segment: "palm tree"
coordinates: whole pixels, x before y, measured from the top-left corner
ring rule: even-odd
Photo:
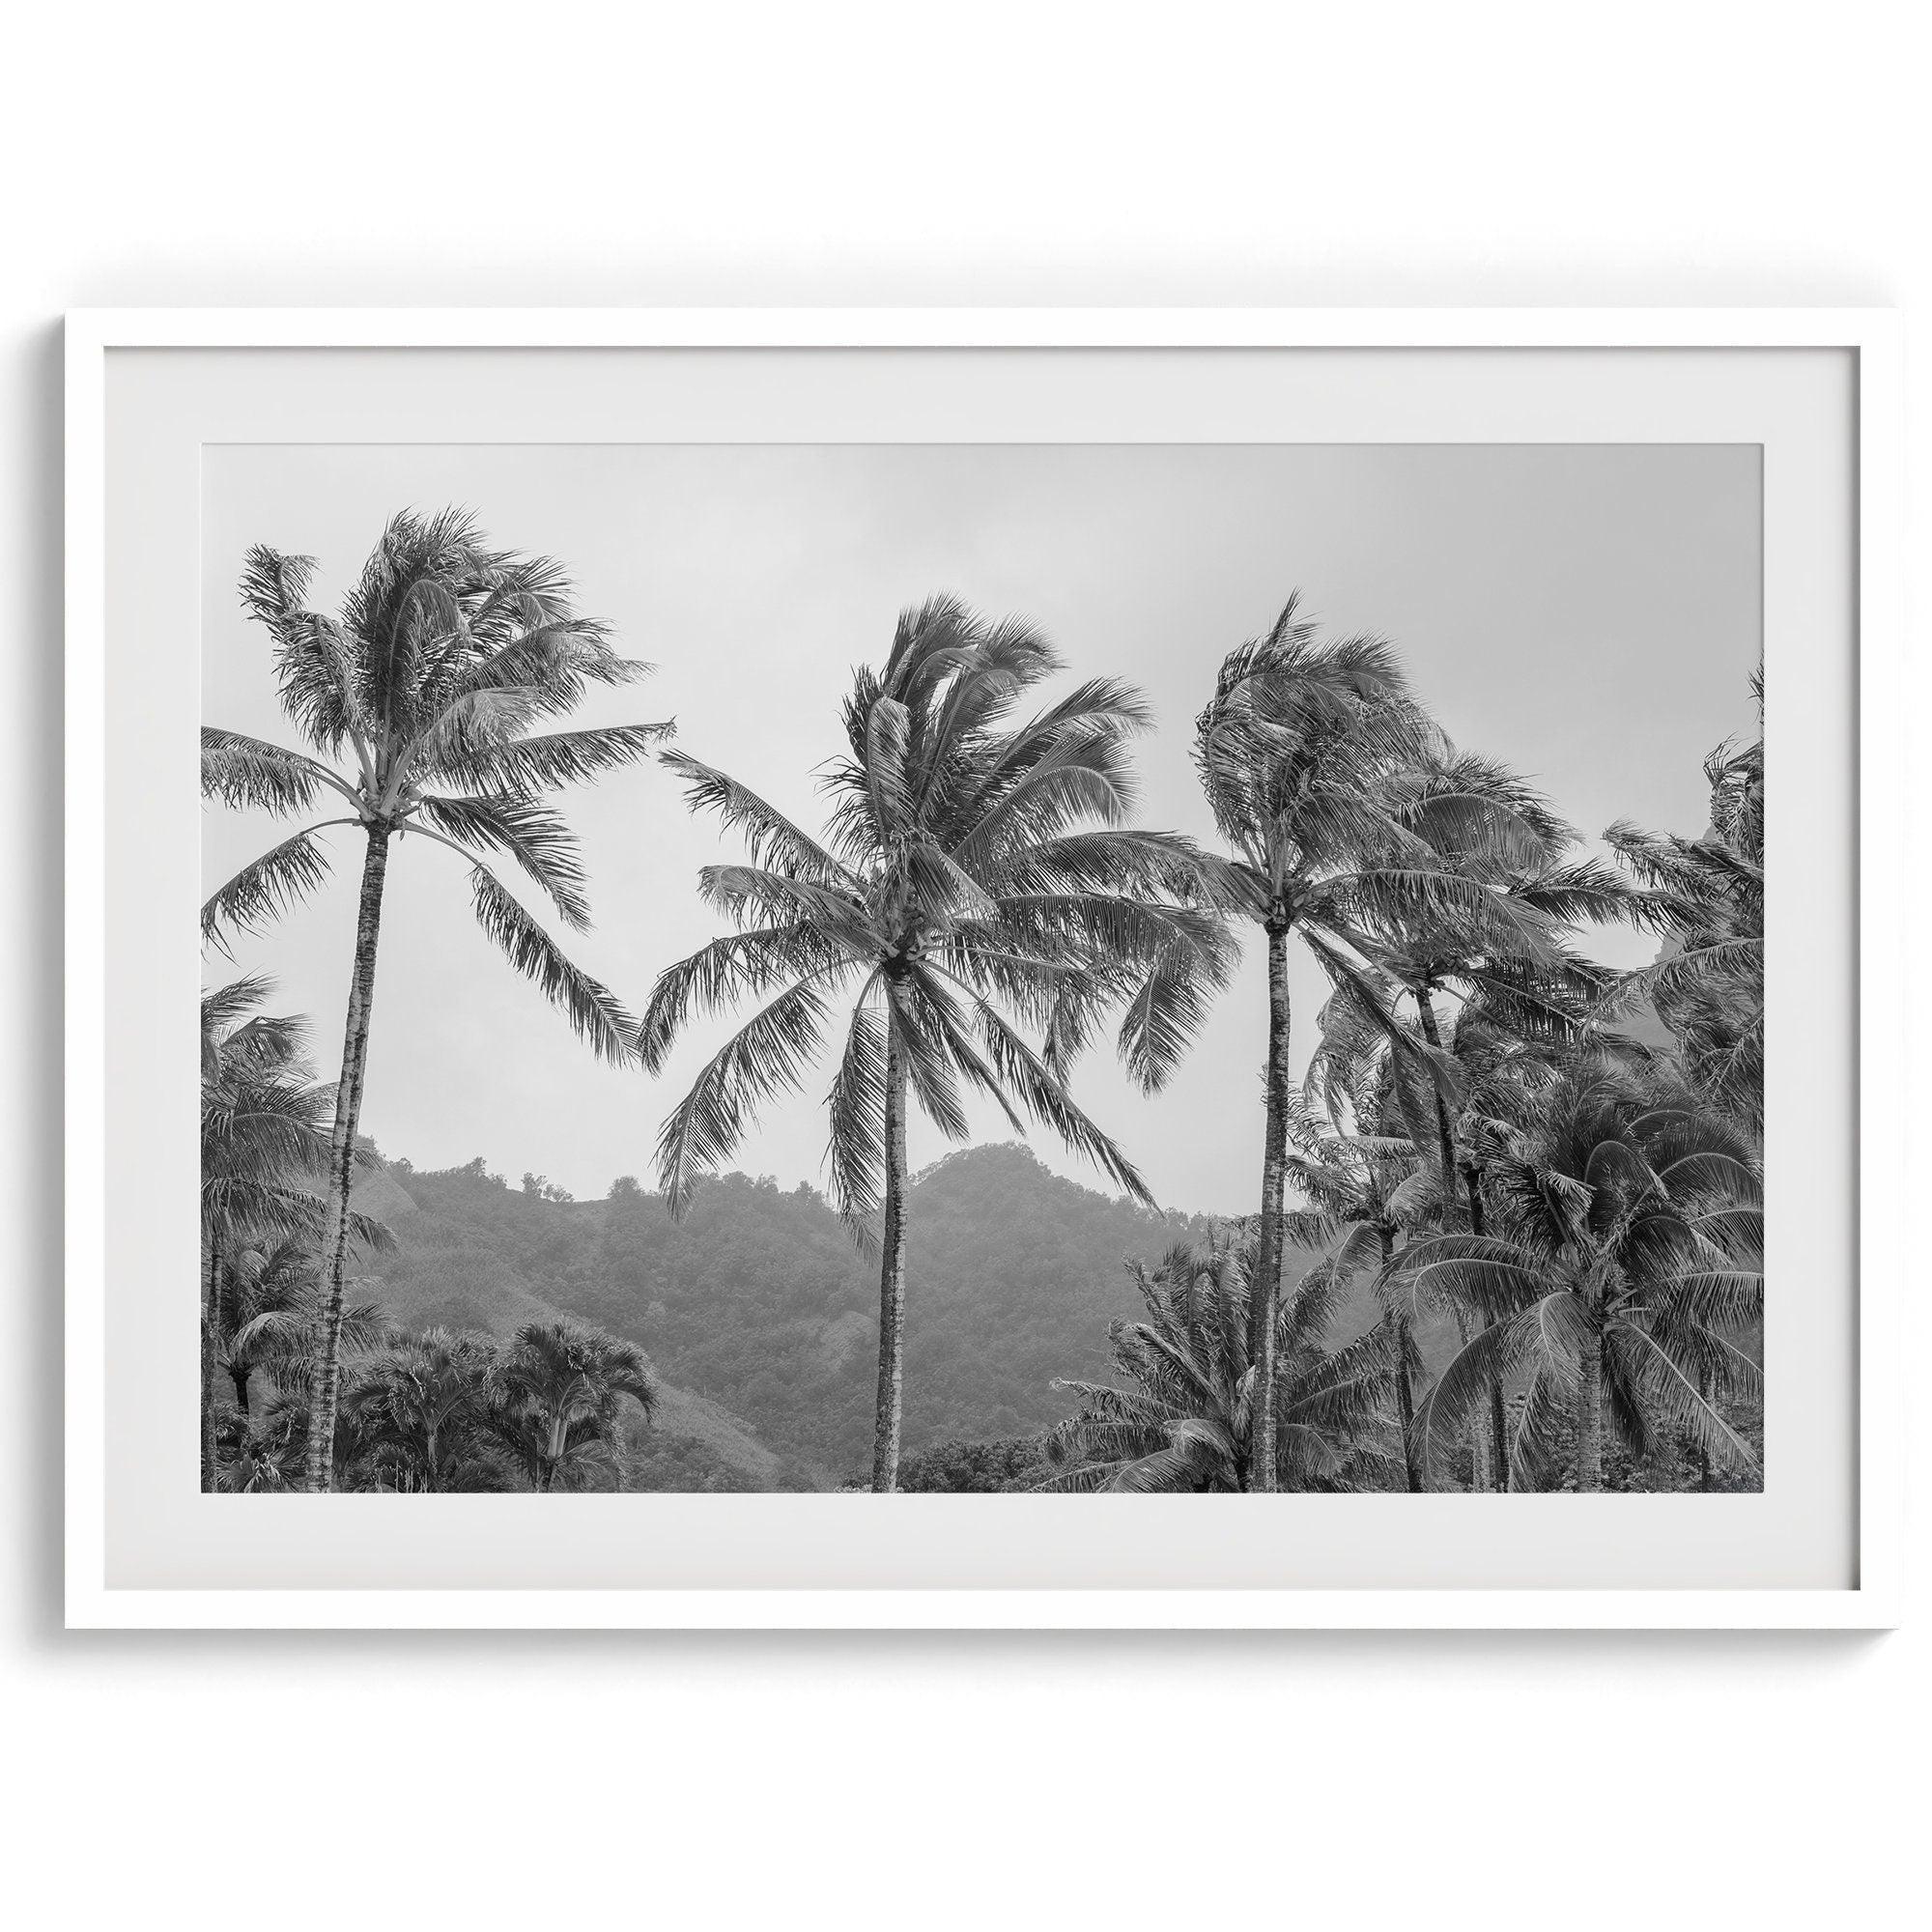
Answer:
[[[251,1378],[260,1372],[282,1394],[306,1395],[314,1345],[323,1313],[322,1271],[317,1252],[322,1202],[315,1200],[315,1229],[308,1235],[282,1239],[271,1245],[250,1245],[231,1254],[223,1272],[225,1292],[218,1314],[218,1364],[230,1377],[239,1412],[249,1414]],[[346,1351],[378,1347],[387,1334],[387,1320],[380,1304],[370,1301],[345,1306],[341,1339]]]
[[[908,1094],[951,1140],[968,1133],[961,1087],[991,1097],[1020,1132],[1022,1110],[1059,1134],[1140,1201],[1151,1197],[1128,1158],[1072,1099],[1066,1081],[1072,1060],[1109,1010],[1123,1006],[1119,1046],[1131,1072],[1151,1092],[1176,1065],[1229,963],[1208,860],[1179,835],[1125,829],[1134,790],[1126,746],[1150,722],[1142,695],[1117,679],[1093,679],[1018,724],[1014,705],[1061,666],[1038,633],[1016,618],[990,624],[945,597],[902,613],[884,670],[860,669],[843,714],[849,754],[830,773],[831,826],[821,842],[738,781],[677,752],[665,760],[689,781],[689,800],[745,835],[752,864],[706,867],[700,889],[739,928],[668,969],[656,984],[638,1037],[644,1066],[658,1071],[688,1016],[780,991],[708,1062],[661,1131],[657,1166],[674,1212],[686,1203],[694,1177],[723,1161],[765,1099],[797,1087],[845,996],[840,1061],[829,1094],[831,1196],[866,1245],[880,1219],[880,1330],[872,1489],[895,1487],[901,1426]]]
[[[1760,724],[1759,738],[1742,749],[1726,744],[1714,751],[1704,766],[1711,789],[1711,826],[1696,841],[1644,833],[1623,820],[1608,828],[1605,838],[1647,890],[1644,900],[1666,936],[1666,951],[1655,965],[1626,977],[1611,998],[1613,1007],[1646,995],[1677,1041],[1686,1075],[1703,1098],[1757,1136],[1763,1127],[1764,1005],[1763,967],[1765,765],[1762,736],[1763,683],[1761,670],[1752,680]]]
[[[1196,722],[1196,770],[1219,830],[1231,849],[1220,889],[1223,901],[1260,925],[1265,936],[1269,988],[1264,1168],[1252,1320],[1263,1434],[1273,1403],[1273,1314],[1280,1293],[1288,1125],[1293,1092],[1288,946],[1297,936],[1338,985],[1356,977],[1365,937],[1404,932],[1420,921],[1488,934],[1506,922],[1490,891],[1444,865],[1436,840],[1492,811],[1486,801],[1433,781],[1429,768],[1445,751],[1439,734],[1410,699],[1393,647],[1380,638],[1358,636],[1322,641],[1314,623],[1300,615],[1297,591],[1266,636],[1236,648],[1222,665],[1213,697]],[[1272,1467],[1264,1460],[1260,1487],[1271,1487]]]
[[[363,1090],[381,917],[392,841],[411,832],[456,852],[469,865],[474,913],[486,935],[563,1010],[577,1034],[612,1064],[628,1060],[636,1023],[606,987],[575,965],[482,860],[499,851],[520,865],[573,931],[589,926],[583,873],[567,825],[544,801],[546,793],[639,759],[671,727],[659,724],[529,734],[531,724],[570,710],[592,684],[620,685],[648,668],[614,654],[602,626],[573,613],[570,584],[558,563],[489,549],[469,513],[449,509],[430,517],[405,512],[393,517],[336,617],[307,608],[316,563],[258,546],[249,551],[240,587],[242,606],[270,635],[282,705],[317,756],[212,726],[203,728],[202,791],[231,806],[298,815],[330,795],[348,810],[305,827],[252,862],[209,897],[201,915],[205,939],[254,930],[316,889],[329,872],[322,832],[342,825],[361,832],[363,856],[352,974],[328,1163],[325,1320],[316,1359],[309,1488],[327,1489],[336,1406],[351,1173]]]
[[[1397,930],[1360,938],[1357,950],[1411,1003],[1415,1031],[1429,1053],[1408,1055],[1411,1065],[1430,1076],[1444,1233],[1457,1210],[1457,1175],[1451,1111],[1459,1096],[1461,1076],[1448,1052],[1436,1001],[1446,997],[1459,1008],[1474,999],[1523,1035],[1576,1034],[1579,1003],[1603,992],[1607,976],[1574,953],[1569,936],[1579,922],[1605,923],[1633,916],[1638,902],[1622,881],[1603,864],[1571,856],[1578,837],[1534,787],[1495,760],[1445,747],[1423,762],[1413,779],[1436,864],[1489,895],[1488,917],[1475,921],[1466,902],[1448,909],[1450,917],[1410,918]],[[1373,981],[1356,981],[1350,988],[1394,1040],[1400,1018]],[[1481,1205],[1471,1196],[1468,1211],[1479,1216]]]
[[[1572,856],[1578,838],[1537,790],[1495,760],[1455,751],[1446,745],[1421,763],[1411,779],[1438,865],[1488,895],[1487,916],[1478,921],[1463,903],[1449,917],[1415,916],[1392,931],[1352,935],[1367,971],[1342,965],[1335,1004],[1353,1025],[1343,1028],[1349,1055],[1380,1061],[1410,1138],[1434,1149],[1436,1180],[1435,1210],[1438,1231],[1485,1233],[1479,1169],[1460,1154],[1453,1116],[1465,1101],[1469,1073],[1462,1052],[1465,1017],[1523,1039],[1577,1040],[1589,1031],[1588,1004],[1601,998],[1612,977],[1577,954],[1571,943],[1576,925],[1640,916],[1640,901],[1616,874],[1596,861]],[[1493,1388],[1490,1417],[1473,1443],[1477,1487],[1508,1488],[1503,1393]],[[1453,1310],[1463,1343],[1469,1341],[1465,1312]]]
[[[347,1460],[384,1490],[431,1493],[502,1488],[494,1431],[490,1382],[497,1352],[488,1338],[435,1328],[395,1344],[358,1376],[344,1405]]]
[[[1257,1434],[1259,1364],[1251,1348],[1250,1289],[1259,1233],[1242,1235],[1220,1234],[1205,1249],[1179,1243],[1153,1267],[1128,1264],[1147,1309],[1145,1321],[1116,1321],[1109,1330],[1120,1379],[1111,1385],[1058,1379],[1052,1385],[1079,1398],[1080,1410],[1048,1437],[1045,1490],[1150,1492],[1242,1492],[1263,1489],[1262,1469],[1269,1471],[1268,1489],[1339,1490],[1378,1482],[1396,1466],[1370,1439],[1390,1427],[1397,1363],[1386,1330],[1378,1329],[1336,1351],[1323,1345],[1344,1275],[1319,1266],[1277,1302],[1272,1356],[1277,1365],[1279,1401],[1271,1422],[1272,1455]]]
[[[584,1485],[593,1472],[606,1472],[621,1484],[621,1402],[630,1397],[649,1419],[659,1399],[656,1379],[645,1356],[633,1345],[567,1321],[522,1326],[489,1370],[490,1425],[538,1492]]]
[[[1649,1454],[1664,1427],[1676,1428],[1737,1467],[1755,1468],[1755,1455],[1709,1400],[1711,1367],[1755,1387],[1756,1367],[1728,1341],[1726,1331],[1758,1320],[1763,1302],[1760,1178],[1744,1139],[1679,1096],[1648,1094],[1605,1056],[1584,1054],[1535,1098],[1522,1127],[1498,1127],[1483,1152],[1485,1190],[1497,1210],[1498,1234],[1439,1236],[1410,1245],[1401,1265],[1415,1293],[1459,1301],[1488,1323],[1449,1365],[1419,1409],[1414,1426],[1426,1461],[1493,1391],[1514,1378],[1528,1381],[1507,1451],[1512,1489],[1552,1487],[1562,1439],[1573,1433],[1576,1488],[1586,1492],[1602,1489],[1605,1417],[1634,1455]]]
[[[1299,1089],[1293,1091],[1287,1133],[1293,1151],[1285,1156],[1286,1176],[1309,1206],[1284,1214],[1284,1237],[1289,1243],[1321,1252],[1321,1266],[1342,1282],[1369,1270],[1379,1287],[1390,1279],[1400,1241],[1411,1236],[1436,1210],[1436,1189],[1406,1133],[1343,1130],[1338,1121],[1321,1121]],[[1403,1446],[1405,1485],[1411,1493],[1423,1489],[1422,1470],[1410,1439],[1419,1360],[1405,1300],[1392,1294],[1381,1318],[1389,1332],[1392,1381]]]
[[[269,980],[251,975],[203,995],[200,1009],[202,1069],[200,1209],[202,1284],[201,1345],[201,1474],[204,1491],[216,1486],[216,1430],[214,1380],[225,1319],[225,1283],[263,1245],[318,1239],[327,1206],[309,1184],[326,1173],[329,1150],[327,1122],[334,1103],[330,1090],[314,1082],[303,1059],[304,1022],[262,1014],[257,1010],[271,989]],[[387,1232],[366,1216],[351,1215],[344,1233],[372,1246],[388,1245]]]

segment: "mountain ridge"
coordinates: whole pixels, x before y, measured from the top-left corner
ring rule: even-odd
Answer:
[[[641,1192],[592,1202],[559,1202],[509,1186],[481,1163],[433,1172],[397,1160],[372,1167],[356,1183],[356,1206],[389,1223],[399,1250],[369,1260],[355,1293],[380,1302],[397,1326],[470,1328],[503,1336],[526,1321],[584,1320],[635,1342],[650,1355],[668,1389],[655,1434],[697,1442],[724,1486],[828,1488],[863,1474],[869,1457],[877,1325],[875,1270],[818,1190],[733,1173],[705,1179],[675,1221],[659,1195]],[[1054,1174],[1020,1143],[990,1143],[952,1151],[915,1176],[910,1191],[905,1438],[909,1451],[950,1440],[1036,1435],[1067,1411],[1053,1378],[1106,1376],[1108,1321],[1140,1312],[1124,1263],[1207,1235],[1213,1217],[1150,1209]]]

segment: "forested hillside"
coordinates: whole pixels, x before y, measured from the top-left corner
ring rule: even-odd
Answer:
[[[405,1328],[439,1325],[506,1334],[519,1322],[560,1313],[581,1317],[643,1347],[666,1382],[726,1409],[770,1452],[788,1486],[829,1486],[865,1472],[870,1440],[876,1340],[876,1274],[819,1193],[732,1174],[701,1184],[687,1214],[673,1222],[659,1195],[625,1190],[604,1203],[560,1203],[508,1184],[481,1166],[422,1173],[398,1160],[358,1188],[357,1205],[388,1221],[400,1245],[363,1287]],[[1056,1176],[1019,1144],[956,1152],[918,1178],[911,1222],[906,1417],[908,1445],[1029,1435],[1064,1416],[1068,1403],[1049,1387],[1055,1376],[1104,1376],[1109,1320],[1141,1312],[1122,1262],[1208,1229],[1203,1218],[1155,1213]],[[655,1435],[695,1437],[702,1447],[674,1453],[668,1440],[643,1466],[652,1487],[708,1487],[681,1479],[746,1465],[747,1444],[724,1439],[717,1413],[696,1413],[675,1394]]]

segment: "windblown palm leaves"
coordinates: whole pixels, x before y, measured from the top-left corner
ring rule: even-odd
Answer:
[[[690,800],[746,837],[751,863],[706,868],[703,895],[739,928],[668,970],[656,985],[638,1037],[645,1067],[657,1070],[690,1016],[759,998],[762,1008],[709,1062],[665,1124],[657,1151],[663,1186],[675,1207],[696,1177],[728,1156],[762,1102],[798,1086],[834,1027],[843,1037],[829,1098],[831,1195],[847,1223],[867,1235],[882,1216],[881,1355],[873,1487],[893,1488],[898,1455],[908,1094],[949,1139],[967,1134],[966,1094],[988,1096],[1017,1128],[1039,1121],[1141,1201],[1149,1191],[1124,1152],[1074,1101],[1066,1081],[1074,1057],[1116,1011],[1121,1055],[1144,1087],[1157,1088],[1178,1061],[1228,967],[1211,864],[1179,836],[1126,828],[1135,791],[1128,746],[1150,722],[1141,695],[1116,679],[1092,680],[1021,719],[1018,703],[1061,667],[1045,640],[1023,621],[985,622],[948,598],[903,613],[883,670],[861,669],[843,712],[848,753],[830,775],[831,821],[823,841],[809,836],[744,784],[678,752],[665,760],[688,781]]]
[[[1484,895],[1350,934],[1362,963],[1328,961],[1337,991],[1323,1014],[1321,1080],[1333,1105],[1339,1089],[1359,1091],[1378,1069],[1408,1137],[1435,1157],[1434,1211],[1438,1229],[1484,1232],[1479,1167],[1458,1141],[1457,1120],[1467,1108],[1470,1068],[1466,1055],[1498,1031],[1513,1041],[1577,1042],[1591,1030],[1590,1007],[1610,980],[1575,951],[1574,926],[1630,916],[1637,900],[1620,878],[1596,861],[1571,856],[1577,838],[1538,791],[1499,762],[1455,751],[1446,745],[1430,750],[1391,789],[1443,869]],[[1474,1447],[1477,1481],[1484,1487],[1505,1487],[1507,1474],[1503,1398],[1493,1390],[1491,1415]],[[1466,1341],[1467,1313],[1459,1307],[1455,1318]]]
[[[1250,1347],[1250,1288],[1255,1237],[1223,1234],[1204,1249],[1179,1243],[1154,1266],[1128,1264],[1146,1308],[1145,1321],[1115,1322],[1110,1332],[1119,1378],[1113,1384],[1055,1381],[1078,1399],[1079,1410],[1048,1439],[1049,1490],[1173,1493],[1259,1490],[1262,1463],[1270,1468],[1269,1489],[1330,1490],[1383,1486],[1400,1465],[1375,1442],[1393,1429],[1397,1357],[1381,1329],[1337,1350],[1324,1347],[1341,1280],[1333,1270],[1316,1269],[1277,1304],[1273,1353],[1278,1380],[1270,1455],[1257,1433],[1259,1365]]]
[[[573,963],[485,861],[498,854],[517,865],[572,930],[588,927],[584,876],[573,838],[546,795],[641,758],[670,727],[652,724],[537,733],[532,727],[572,709],[591,686],[627,683],[647,668],[615,654],[602,626],[574,613],[570,586],[558,563],[491,549],[468,512],[394,516],[336,616],[308,607],[316,563],[259,546],[249,551],[240,589],[243,607],[270,634],[282,704],[310,749],[301,752],[219,728],[203,729],[203,794],[284,817],[334,810],[286,838],[216,890],[202,908],[204,938],[221,947],[275,919],[328,876],[325,832],[346,826],[363,835],[362,879],[342,1067],[331,1137],[325,1333],[318,1359],[311,1487],[326,1488],[336,1403],[349,1169],[360,1106],[380,920],[391,841],[412,834],[455,852],[469,866],[473,909],[484,933],[561,1009],[579,1036],[613,1064],[630,1059],[635,1021],[609,990]]]
[[[1272,1399],[1272,1311],[1280,1281],[1287,1122],[1292,1083],[1287,946],[1297,935],[1337,985],[1364,984],[1364,948],[1427,926],[1481,944],[1520,924],[1488,883],[1445,863],[1444,850],[1457,843],[1534,844],[1536,826],[1493,797],[1492,774],[1452,759],[1439,734],[1409,697],[1394,648],[1377,637],[1323,639],[1293,596],[1268,635],[1230,653],[1196,728],[1195,765],[1229,854],[1222,901],[1261,925],[1267,939],[1269,1015],[1263,1192],[1252,1317],[1264,1417]],[[1411,1057],[1429,1057],[1422,1044],[1403,1044]]]
[[[1391,788],[1398,814],[1426,842],[1440,872],[1455,877],[1463,892],[1393,921],[1372,919],[1347,935],[1368,971],[1330,961],[1338,1009],[1349,1010],[1348,1051],[1389,1056],[1405,1110],[1413,1118],[1425,1089],[1445,1214],[1456,1201],[1452,1117],[1465,1094],[1467,1070],[1447,1036],[1461,1032],[1436,1001],[1519,1039],[1579,1040],[1589,1029],[1591,1002],[1601,996],[1611,977],[1576,951],[1576,927],[1643,916],[1641,901],[1608,867],[1574,855],[1577,837],[1535,788],[1499,762],[1443,746],[1433,748]]]
[[[1412,1243],[1398,1265],[1414,1293],[1463,1305],[1488,1324],[1447,1368],[1419,1409],[1413,1426],[1426,1459],[1435,1455],[1495,1389],[1512,1388],[1520,1398],[1507,1447],[1511,1488],[1557,1488],[1567,1473],[1583,1492],[1603,1488],[1605,1422],[1634,1457],[1651,1454],[1666,1429],[1684,1432],[1719,1460],[1750,1470],[1756,1457],[1713,1401],[1714,1388],[1756,1389],[1757,1366],[1741,1343],[1762,1315],[1762,1223],[1759,1177],[1747,1143],[1690,1103],[1670,1104],[1643,1092],[1611,1064],[1592,1056],[1566,1070],[1539,1098],[1526,1127],[1499,1128],[1484,1152],[1485,1189],[1499,1226],[1490,1236],[1447,1235]]]
[[[1644,887],[1648,908],[1667,937],[1666,951],[1655,965],[1626,977],[1614,993],[1615,1006],[1647,996],[1678,1042],[1687,1076],[1706,1100],[1754,1132],[1762,1131],[1764,1046],[1764,840],[1765,775],[1762,730],[1762,672],[1752,681],[1760,717],[1760,738],[1742,749],[1726,744],[1713,752],[1704,768],[1711,789],[1711,825],[1704,838],[1693,840],[1643,833],[1625,820],[1609,828],[1605,838]]]

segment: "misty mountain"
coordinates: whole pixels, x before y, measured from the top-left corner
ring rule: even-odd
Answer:
[[[390,1223],[401,1251],[373,1262],[358,1293],[382,1301],[400,1327],[441,1325],[506,1334],[523,1321],[564,1314],[593,1322],[644,1348],[669,1388],[649,1453],[672,1463],[650,1487],[743,1486],[832,1487],[869,1468],[877,1336],[877,1273],[818,1191],[733,1174],[702,1182],[683,1218],[673,1221],[660,1196],[640,1191],[599,1203],[564,1203],[508,1186],[482,1166],[420,1173],[399,1160],[358,1183],[357,1206]],[[1020,1144],[956,1151],[919,1176],[910,1193],[905,1446],[1027,1436],[1062,1418],[1070,1405],[1049,1386],[1055,1377],[1105,1378],[1109,1321],[1141,1312],[1123,1263],[1208,1232],[1208,1217],[1156,1212],[1056,1176]]]

